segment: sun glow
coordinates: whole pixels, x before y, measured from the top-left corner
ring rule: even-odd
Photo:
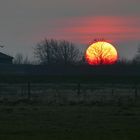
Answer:
[[[118,59],[118,55],[117,51],[114,46],[107,42],[103,41],[98,41],[90,45],[86,51],[85,58],[87,62],[91,65],[95,65],[110,64],[114,64]]]

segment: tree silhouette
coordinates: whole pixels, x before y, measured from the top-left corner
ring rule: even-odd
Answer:
[[[80,56],[80,50],[77,48],[76,47],[73,43],[63,40],[58,41],[53,39],[46,39],[42,41],[43,42],[38,43],[34,50],[35,58],[36,56],[39,60],[41,64],[62,64],[66,65],[69,64],[73,64],[77,62],[79,60]]]
[[[24,57],[22,53],[17,53],[14,58],[13,63],[14,64],[31,64],[31,63],[26,55],[26,57]]]
[[[140,64],[140,45],[138,45],[137,53],[134,57],[132,61],[133,64]]]

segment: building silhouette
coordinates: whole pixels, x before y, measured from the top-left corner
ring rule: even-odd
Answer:
[[[0,53],[0,64],[12,64],[13,58],[13,57],[8,55],[1,52]]]

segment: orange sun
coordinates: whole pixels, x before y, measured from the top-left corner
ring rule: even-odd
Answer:
[[[114,64],[118,59],[118,55],[117,51],[114,46],[107,42],[103,41],[98,41],[94,43],[89,46],[86,51],[85,58],[88,63],[88,64],[93,65],[111,64]]]

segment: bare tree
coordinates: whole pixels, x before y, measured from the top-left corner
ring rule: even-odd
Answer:
[[[30,64],[30,62],[27,56],[25,57],[24,58],[23,54],[19,53],[17,53],[14,58],[13,63],[16,64]]]
[[[32,64],[32,63],[29,59],[27,55],[23,60],[23,64]]]
[[[133,64],[140,64],[140,45],[138,45],[137,53],[134,57],[132,61]]]
[[[13,63],[16,64],[22,64],[23,60],[23,55],[21,53],[17,53],[19,54],[16,54],[13,60]]]
[[[37,46],[36,46],[34,51],[35,57],[37,57],[40,62],[40,63],[45,64],[64,64],[64,65],[76,63],[79,60],[80,56],[80,51],[73,43],[63,40],[58,41],[53,39],[45,39],[45,40],[37,44]]]

